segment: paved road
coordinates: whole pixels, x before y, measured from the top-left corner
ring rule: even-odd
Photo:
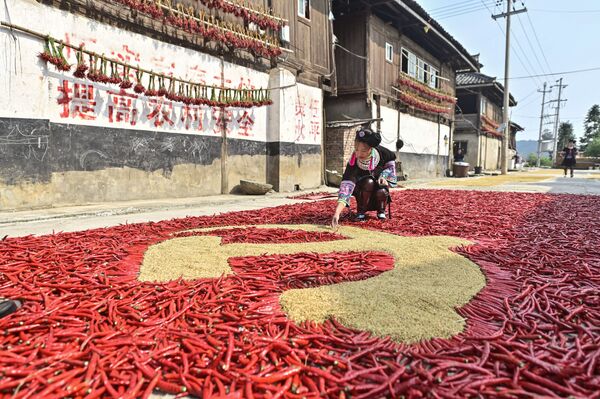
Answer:
[[[0,238],[6,235],[11,236],[40,235],[55,232],[79,231],[94,228],[113,226],[118,224],[157,221],[192,216],[210,215],[233,211],[250,210],[301,202],[286,198],[291,193],[276,193],[270,195],[260,196],[222,195],[209,197],[119,202],[14,212],[0,212]],[[423,179],[400,182],[407,189],[445,189],[531,192],[584,194],[600,195],[600,171],[576,171],[576,178],[563,178],[561,170],[538,170],[527,172],[515,172],[505,176],[488,176],[457,179],[453,178]],[[336,192],[334,188],[323,187],[307,191],[327,191]]]

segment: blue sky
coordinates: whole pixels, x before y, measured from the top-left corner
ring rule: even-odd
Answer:
[[[511,20],[511,50],[510,76],[517,77],[600,67],[600,0],[580,0],[568,2],[560,0],[521,0],[514,2],[517,9],[527,6],[528,13],[514,15]],[[497,78],[503,85],[505,37],[497,23],[489,16],[506,10],[506,0],[418,0],[419,4],[472,54],[480,53],[480,62],[485,65],[480,72]],[[563,84],[569,85],[563,89],[563,98],[569,99],[560,109],[560,121],[572,121],[576,136],[582,136],[584,116],[592,105],[600,103],[600,70],[589,72],[510,80],[509,90],[517,99],[518,105],[512,108],[512,119],[526,129],[517,136],[519,140],[538,139],[542,95],[536,91],[541,90],[544,80],[550,85],[557,84],[556,80],[563,76]],[[559,91],[557,86],[546,96],[546,100],[555,100]],[[545,106],[549,114],[554,114],[555,109],[549,108],[557,102]],[[497,19],[500,26],[505,29],[505,19]],[[552,123],[544,126],[552,129]],[[551,122],[549,117],[545,122]]]

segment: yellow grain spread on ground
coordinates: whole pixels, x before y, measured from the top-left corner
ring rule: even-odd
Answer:
[[[229,257],[280,254],[292,254],[302,252],[326,253],[352,251],[383,251],[392,255],[395,261],[393,269],[369,279],[313,288],[295,289],[284,292],[280,299],[281,306],[291,319],[297,322],[308,320],[322,322],[331,317],[349,327],[367,331],[379,336],[390,336],[396,342],[411,342],[438,337],[448,338],[462,331],[465,324],[464,320],[454,309],[465,304],[485,286],[485,279],[478,266],[448,249],[469,242],[451,237],[407,237],[342,225],[338,232],[349,239],[336,241],[286,244],[234,244],[220,245],[220,237],[207,236],[176,238],[154,245],[147,250],[140,272],[140,281],[167,281],[182,277],[186,279],[215,278],[233,273],[227,262]],[[328,228],[311,225],[265,225],[256,227],[299,229],[310,231],[332,231]]]
[[[505,184],[534,183],[554,178],[559,175],[551,174],[553,173],[543,174],[529,175],[526,173],[514,173],[514,174],[478,177],[446,179],[430,183],[429,186],[478,186],[483,187],[496,186]]]

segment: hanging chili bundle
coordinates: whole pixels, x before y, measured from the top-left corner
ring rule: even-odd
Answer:
[[[60,71],[70,71],[71,66],[66,59],[63,52],[65,46],[62,42],[57,46],[53,38],[46,36],[44,44],[44,51],[37,56],[44,61],[52,64]]]
[[[139,94],[143,94],[147,91],[146,90],[142,83],[143,74],[143,70],[142,72],[139,68],[137,69],[136,70],[136,83],[134,87],[134,92],[138,93]]]
[[[74,76],[78,78],[82,79],[86,77],[86,71],[88,70],[89,66],[85,63],[84,56],[84,55],[81,49],[80,49],[76,51],[76,55],[77,63],[76,69],[73,73]]]

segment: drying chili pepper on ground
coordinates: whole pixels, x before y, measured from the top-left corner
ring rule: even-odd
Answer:
[[[478,265],[488,280],[485,288],[457,312],[467,321],[465,331],[452,338],[401,344],[345,327],[336,321],[292,323],[281,310],[277,297],[285,290],[373,277],[393,267],[392,257],[384,253],[307,254],[230,258],[235,274],[216,279],[178,280],[162,283],[141,282],[136,279],[147,247],[175,237],[197,234],[187,230],[209,227],[261,224],[327,224],[336,200],[331,200],[207,217],[189,218],[35,237],[8,238],[0,242],[0,296],[22,300],[23,308],[0,320],[0,398],[56,397],[148,397],[153,390],[200,397],[309,398],[439,397],[529,397],[544,396],[600,398],[600,219],[600,199],[590,196],[427,190],[393,191],[394,220],[355,223],[343,218],[342,223],[402,235],[447,235],[468,238],[474,244],[454,249]],[[213,232],[228,242],[298,242],[341,239],[338,235],[276,229],[232,228]],[[330,261],[342,256],[345,262]]]

